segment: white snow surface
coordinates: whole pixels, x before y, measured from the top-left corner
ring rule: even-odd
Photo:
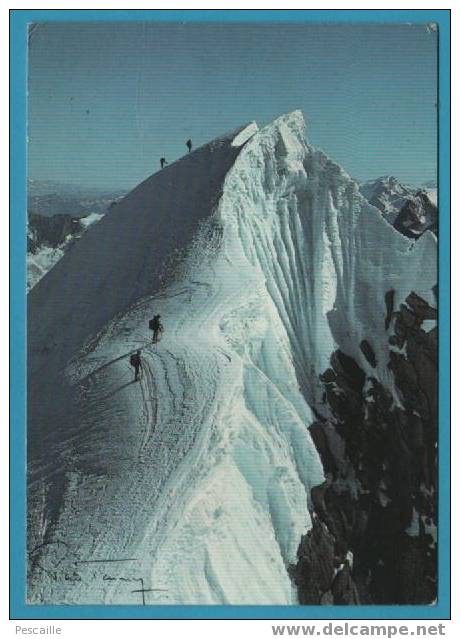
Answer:
[[[432,203],[433,204],[437,207],[438,205],[438,189],[436,188],[430,188],[426,190],[426,192],[428,197]]]
[[[27,291],[34,287],[37,283],[62,257],[64,255],[65,245],[54,248],[47,246],[43,246],[35,253],[28,253],[26,258],[27,268]]]
[[[320,403],[322,391],[318,379],[337,345],[390,386],[384,295],[392,287],[399,304],[412,289],[432,303],[436,269],[436,238],[427,232],[415,244],[388,225],[379,212],[365,201],[355,184],[341,168],[306,142],[303,114],[294,111],[259,131],[245,128],[194,151],[140,184],[82,238],[29,293],[29,577],[28,600],[33,603],[142,604],[142,585],[147,604],[294,604],[297,597],[286,568],[295,560],[300,538],[311,526],[308,504],[310,488],[324,481],[321,464],[306,427],[315,420],[310,407]],[[152,345],[147,321],[160,312],[165,330],[160,343]],[[378,361],[377,371],[370,369],[358,346],[364,337],[374,346]],[[128,355],[140,348],[143,365],[141,381],[134,384]]]
[[[244,144],[259,130],[256,122],[252,122],[241,130],[233,139],[231,144],[238,147]]]
[[[94,212],[90,213],[86,216],[79,219],[80,224],[85,228],[86,228],[95,223],[99,222],[102,218],[104,214],[102,214]]]

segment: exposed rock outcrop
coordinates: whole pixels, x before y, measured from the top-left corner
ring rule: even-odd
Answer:
[[[310,498],[318,521],[299,546],[299,562],[292,569],[302,603],[319,603],[328,592],[329,603],[349,605],[359,603],[392,604],[428,604],[436,599],[437,435],[437,328],[424,330],[423,321],[436,319],[437,311],[413,292],[394,313],[394,291],[388,291],[385,297],[387,310],[386,327],[391,329],[390,344],[397,348],[390,351],[388,366],[394,377],[394,390],[385,387],[374,377],[368,376],[353,358],[338,350],[331,356],[331,366],[320,377],[324,387],[323,401],[329,410],[329,416],[318,420],[309,429],[321,457],[327,478],[326,482],[312,489]],[[363,340],[359,346],[372,368],[376,365],[375,354],[368,340]],[[316,589],[312,584],[319,574],[321,578]],[[353,563],[347,560],[352,553]]]
[[[84,227],[78,218],[63,214],[51,216],[47,216],[30,213],[28,219],[28,226],[27,251],[33,253],[42,246],[46,245],[52,248],[55,248],[63,244],[69,236],[73,236],[83,231]]]

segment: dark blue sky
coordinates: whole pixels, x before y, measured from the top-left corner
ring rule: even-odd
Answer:
[[[338,161],[353,177],[362,180],[390,173],[409,183],[419,183],[436,177],[437,35],[422,25],[254,24],[168,24],[146,23],[43,23],[33,32],[29,62],[29,177],[109,188],[130,188],[159,168],[159,157],[175,160],[186,151],[184,142],[191,137],[196,147],[246,122],[256,120],[260,126],[289,111],[300,108],[306,117],[309,140]]]

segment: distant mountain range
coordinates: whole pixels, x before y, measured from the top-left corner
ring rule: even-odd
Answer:
[[[113,201],[118,199],[127,191],[119,190],[98,189],[92,186],[87,188],[76,185],[61,184],[53,181],[43,181],[29,180],[27,201],[28,213],[37,214],[44,216],[52,216],[62,214],[70,215],[74,217],[83,217],[91,213],[104,213]]]
[[[108,210],[125,194],[121,191],[109,192],[102,190],[62,184],[49,181],[40,181],[28,180],[28,219],[27,242],[27,287],[29,291],[61,258],[64,254],[83,234],[91,225],[99,221]]]
[[[369,202],[381,211],[384,218],[400,232],[410,238],[418,238],[425,230],[430,230],[437,234],[438,222],[437,195],[437,188],[436,183],[432,181],[424,183],[420,188],[409,187],[402,184],[393,176],[383,176],[376,179],[365,182],[360,185],[360,191]]]

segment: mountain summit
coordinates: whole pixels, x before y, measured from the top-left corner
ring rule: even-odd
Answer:
[[[402,185],[394,176],[384,176],[374,180],[367,181],[360,185],[360,191],[371,204],[380,210],[384,218],[400,232],[410,238],[417,238],[427,230],[437,233],[438,221],[437,198],[437,188],[433,187],[433,183],[429,183],[420,188],[413,188]]]

